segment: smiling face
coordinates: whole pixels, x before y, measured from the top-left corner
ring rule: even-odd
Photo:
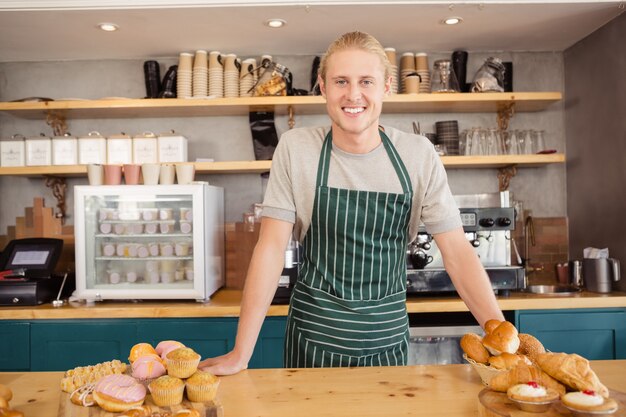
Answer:
[[[350,138],[359,142],[370,140],[378,140],[378,124],[384,97],[389,93],[391,86],[391,77],[385,79],[385,68],[380,58],[376,54],[360,49],[351,48],[335,52],[328,58],[325,79],[318,79],[322,94],[326,99],[328,113],[332,121],[333,138],[342,139]]]

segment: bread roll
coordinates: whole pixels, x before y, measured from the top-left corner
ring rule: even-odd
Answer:
[[[6,408],[0,408],[0,417],[24,417],[23,413],[19,411]]]
[[[536,366],[522,363],[515,366],[515,367],[495,375],[489,382],[489,387],[494,390],[500,392],[507,392],[508,389],[514,385],[534,381],[541,385],[556,391],[562,396],[565,392],[565,386],[560,383]]]
[[[13,396],[11,389],[7,386],[3,384],[0,384],[0,398],[4,398],[7,402],[11,401],[11,400]]]
[[[530,362],[525,356],[521,355],[511,354],[506,352],[496,356],[491,356],[489,359],[489,364],[493,367],[497,369],[510,369],[516,366],[521,363],[531,364]]]
[[[595,391],[607,399],[609,396],[609,390],[602,384],[597,376],[591,368],[588,360],[576,354],[556,353],[544,353],[537,356],[537,363],[544,372],[576,391],[583,391],[588,390]]]
[[[522,333],[518,335],[520,341],[520,345],[518,349],[517,354],[526,355],[531,361],[536,362],[536,357],[540,354],[545,353],[546,351],[542,343],[537,339],[533,336],[529,334]]]
[[[491,319],[486,322],[485,323],[483,327],[484,329],[487,334],[491,333],[497,327],[503,322],[499,321],[501,320]]]
[[[483,339],[483,344],[492,355],[499,355],[505,352],[515,354],[519,347],[520,341],[518,337],[518,332],[514,325],[508,321],[504,321],[497,326],[492,332],[487,334]]]
[[[9,402],[5,399],[1,397],[0,398],[0,408],[9,408]]]
[[[468,357],[479,363],[487,364],[489,357],[489,353],[482,343],[482,339],[477,334],[473,333],[467,333],[461,338],[460,343],[462,350],[466,353]]]

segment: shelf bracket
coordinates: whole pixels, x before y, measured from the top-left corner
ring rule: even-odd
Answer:
[[[517,171],[517,167],[513,165],[511,166],[505,167],[498,169],[498,176],[497,174],[499,185],[499,191],[507,191],[509,188],[511,179],[516,175]]]
[[[66,117],[64,112],[56,111],[48,111],[46,115],[46,123],[52,128],[54,136],[64,136],[68,132],[68,128],[66,122]]]
[[[65,221],[66,215],[66,206],[65,201],[67,186],[66,179],[61,177],[45,175],[45,186],[51,189],[55,198],[56,198],[57,202],[56,206],[58,210],[55,214],[55,218],[60,218],[62,223],[66,222]]]
[[[514,114],[515,110],[515,102],[508,103],[502,103],[498,105],[497,116],[497,122],[498,128],[502,131],[508,130],[509,123]]]
[[[295,125],[294,111],[293,106],[289,105],[288,108],[288,123],[289,129],[293,129]]]

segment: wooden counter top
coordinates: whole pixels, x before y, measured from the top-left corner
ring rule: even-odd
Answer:
[[[127,302],[107,301],[88,306],[84,303],[72,302],[56,309],[50,304],[32,307],[0,307],[0,319],[71,319],[94,318],[152,318],[201,317],[238,317],[240,309],[241,291],[237,290],[221,289],[208,303],[200,303],[192,301],[149,301]],[[570,296],[550,296],[513,293],[508,297],[497,297],[501,310],[550,309],[593,308],[626,307],[626,293],[616,292],[609,294],[601,294],[585,292]],[[458,312],[469,311],[461,299],[453,296],[442,297],[408,296],[407,305],[408,313],[439,312]],[[287,316],[288,305],[271,305],[267,316]]]
[[[386,416],[455,417],[478,416],[477,397],[483,387],[477,374],[469,365],[422,365],[406,367],[347,368],[292,370],[288,369],[248,370],[233,376],[222,377],[218,393],[218,399],[227,417],[282,417],[305,416],[325,417],[342,416],[377,417]],[[0,383],[6,384],[14,391],[14,398],[11,402],[11,407],[24,412],[27,417],[57,416],[61,394],[59,383],[62,372],[44,373],[0,373]],[[611,389],[623,392],[626,385],[626,360],[611,361],[592,361],[592,367],[603,383]]]

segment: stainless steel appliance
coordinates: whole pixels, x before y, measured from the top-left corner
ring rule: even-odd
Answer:
[[[285,251],[285,260],[284,267],[281,274],[276,292],[272,301],[272,304],[288,304],[289,302],[292,291],[297,279],[301,263],[301,245],[296,241],[291,238]]]
[[[523,267],[511,265],[512,238],[511,233],[515,226],[515,213],[509,202],[509,192],[500,193],[454,196],[460,210],[462,222],[466,237],[470,241],[487,272],[495,292],[505,294],[509,291],[526,288],[525,272]],[[407,252],[407,293],[414,294],[450,292],[455,291],[451,280],[444,268],[442,256],[432,236],[421,227],[417,239],[409,245]],[[426,261],[422,260],[426,256]]]

